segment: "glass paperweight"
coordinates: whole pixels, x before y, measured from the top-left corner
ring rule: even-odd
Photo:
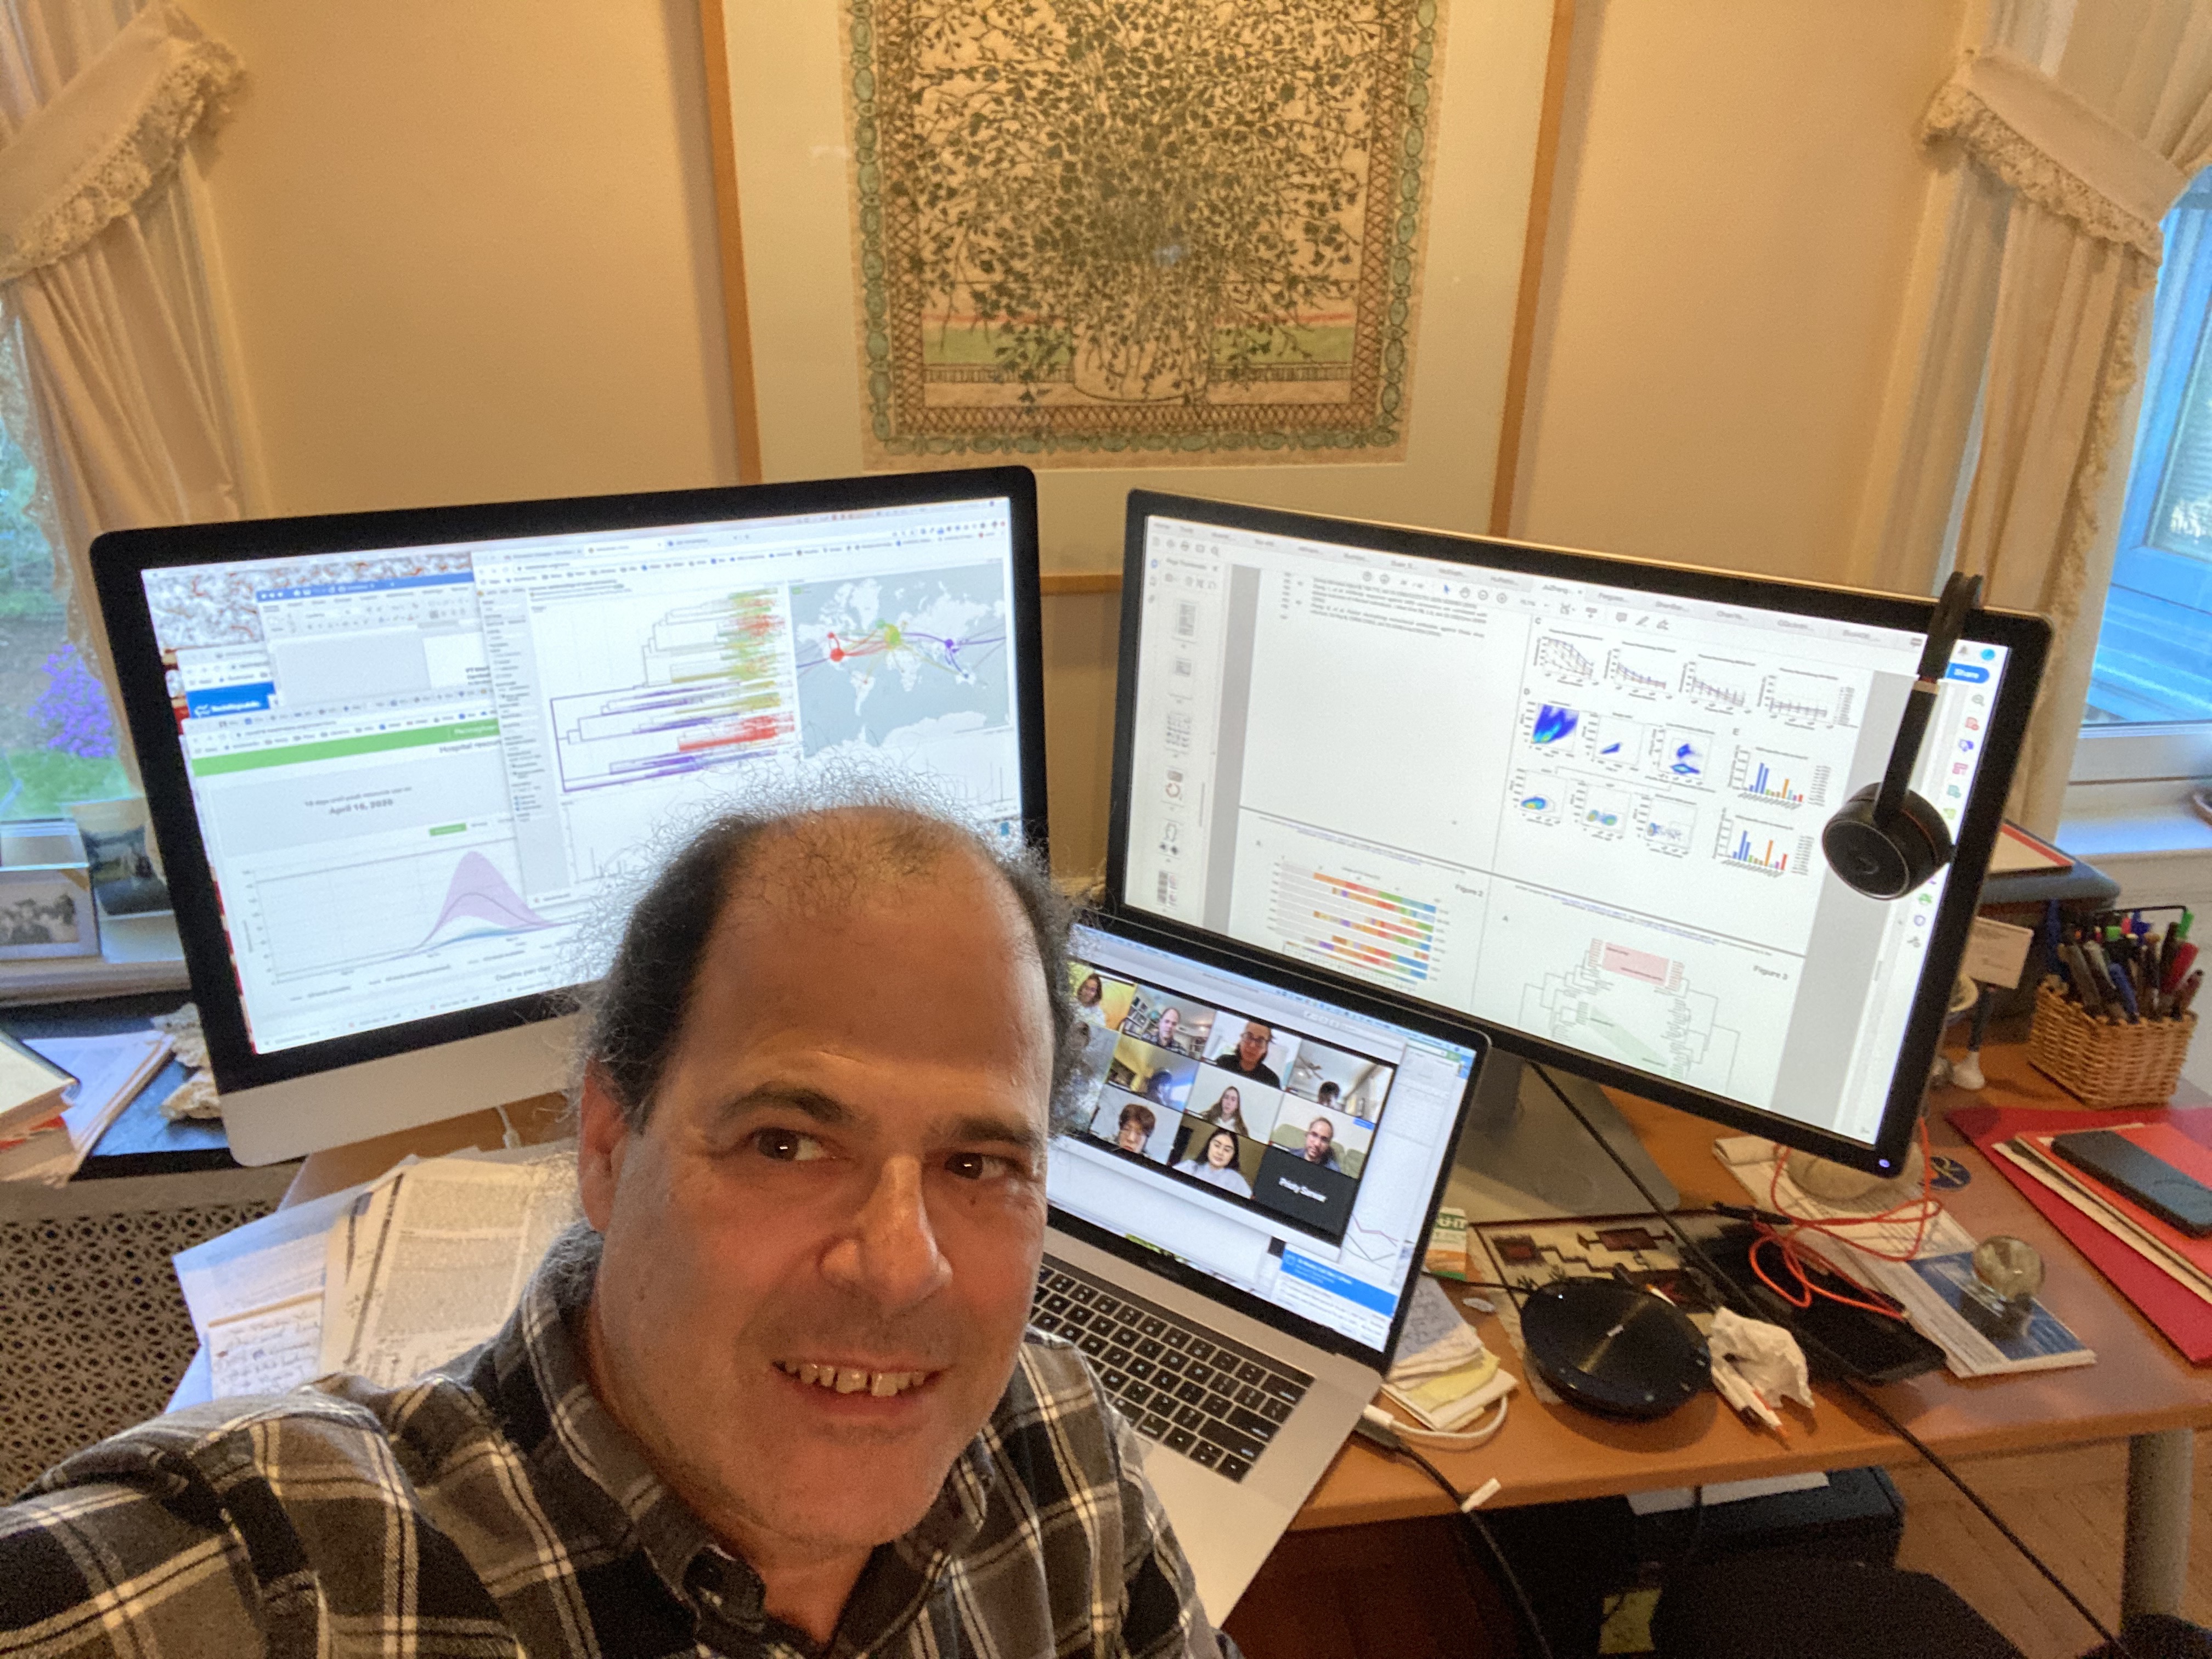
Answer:
[[[2033,1247],[2016,1237],[1997,1234],[1980,1242],[1972,1255],[1974,1277],[1961,1287],[1959,1298],[1960,1311],[1968,1322],[1995,1342],[2018,1337],[2027,1327],[2045,1275],[2044,1261]]]

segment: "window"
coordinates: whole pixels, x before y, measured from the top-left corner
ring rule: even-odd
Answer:
[[[2084,720],[2086,734],[2116,726],[2147,726],[2212,721],[2212,171],[2207,171],[2180,198],[2165,223],[2166,252],[2155,301],[2142,408],[2113,574],[2097,647]]]
[[[67,802],[127,793],[131,787],[119,761],[117,725],[103,686],[68,638],[64,608],[56,587],[57,551],[48,534],[28,425],[29,398],[20,341],[12,326],[0,332],[0,820],[57,814]]]

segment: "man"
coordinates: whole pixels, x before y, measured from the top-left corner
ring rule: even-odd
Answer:
[[[1325,1080],[1320,1085],[1317,1093],[1317,1103],[1322,1106],[1334,1108],[1338,1107],[1340,1093],[1340,1085],[1332,1080]]]
[[[143,1426],[68,1461],[0,1517],[0,1656],[325,1656],[335,1650],[639,1659],[682,1654],[1215,1654],[1216,1642],[1130,1437],[1074,1349],[1024,1331],[1042,1241],[1048,1109],[1075,1053],[1062,910],[1043,874],[962,829],[903,808],[866,807],[722,819],[684,850],[640,902],[594,1003],[577,1092],[582,1229],[556,1248],[501,1335],[441,1373],[393,1391],[339,1376],[278,1400],[223,1401]]]
[[[1235,1049],[1221,1056],[1216,1063],[1269,1087],[1280,1087],[1279,1075],[1264,1062],[1273,1039],[1271,1026],[1258,1021],[1247,1021]]]
[[[1157,1119],[1151,1109],[1132,1101],[1124,1105],[1120,1115],[1116,1144],[1124,1151],[1140,1155],[1144,1154],[1157,1125]]]
[[[1305,1133],[1303,1155],[1305,1161],[1333,1169],[1340,1168],[1340,1158],[1334,1147],[1334,1125],[1328,1117],[1317,1115],[1309,1125]]]
[[[1170,1006],[1163,1011],[1158,1019],[1155,1039],[1158,1046],[1173,1051],[1176,1046],[1176,1040],[1181,1019],[1180,1011]]]

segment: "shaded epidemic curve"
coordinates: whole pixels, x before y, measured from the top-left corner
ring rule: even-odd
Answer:
[[[494,932],[527,932],[555,925],[534,912],[483,854],[471,848],[457,862],[437,919],[409,955],[431,948],[441,930],[455,921],[466,918],[489,923]]]

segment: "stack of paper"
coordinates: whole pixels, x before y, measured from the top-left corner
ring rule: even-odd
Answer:
[[[58,1112],[48,1112],[0,1141],[0,1180],[29,1180],[56,1187],[68,1182],[113,1121],[168,1060],[170,1039],[158,1031],[135,1031],[108,1036],[32,1038],[24,1046],[78,1080],[63,1097]]]
[[[2061,1158],[2051,1148],[2054,1133],[2030,1133],[1997,1143],[1994,1150],[2202,1300],[2212,1304],[2212,1238],[2192,1237]],[[2212,1175],[2212,1153],[2168,1123],[2130,1122],[2095,1126],[2118,1133],[2152,1154],[2202,1180]]]
[[[1995,1341],[1967,1321],[1959,1310],[1960,1295],[1974,1277],[1970,1260],[1976,1241],[1947,1211],[1938,1211],[1923,1231],[1914,1222],[1874,1222],[1866,1218],[1895,1205],[1894,1197],[1877,1197],[1859,1206],[1812,1197],[1775,1167],[1781,1154],[1772,1141],[1743,1135],[1717,1139],[1714,1151],[1757,1203],[1802,1218],[1854,1222],[1850,1240],[1804,1227],[1790,1236],[1851,1281],[1879,1290],[1902,1305],[1912,1326],[1942,1348],[1951,1373],[1966,1378],[2092,1364],[2096,1355],[2039,1301],[2019,1334]],[[1918,1251],[1910,1261],[1893,1260],[1912,1249],[1918,1233]]]
[[[1433,1279],[1418,1276],[1413,1298],[1395,1352],[1401,1356],[1393,1364],[1385,1381],[1385,1393],[1431,1430],[1450,1431],[1472,1419],[1516,1385]]]
[[[173,1260],[203,1349],[204,1377],[197,1386],[190,1375],[171,1407],[208,1397],[283,1391],[331,1371],[351,1371],[382,1386],[398,1386],[494,1335],[513,1310],[547,1245],[577,1217],[573,1142],[496,1153],[465,1153],[402,1165],[374,1182],[283,1210],[178,1255]]]

